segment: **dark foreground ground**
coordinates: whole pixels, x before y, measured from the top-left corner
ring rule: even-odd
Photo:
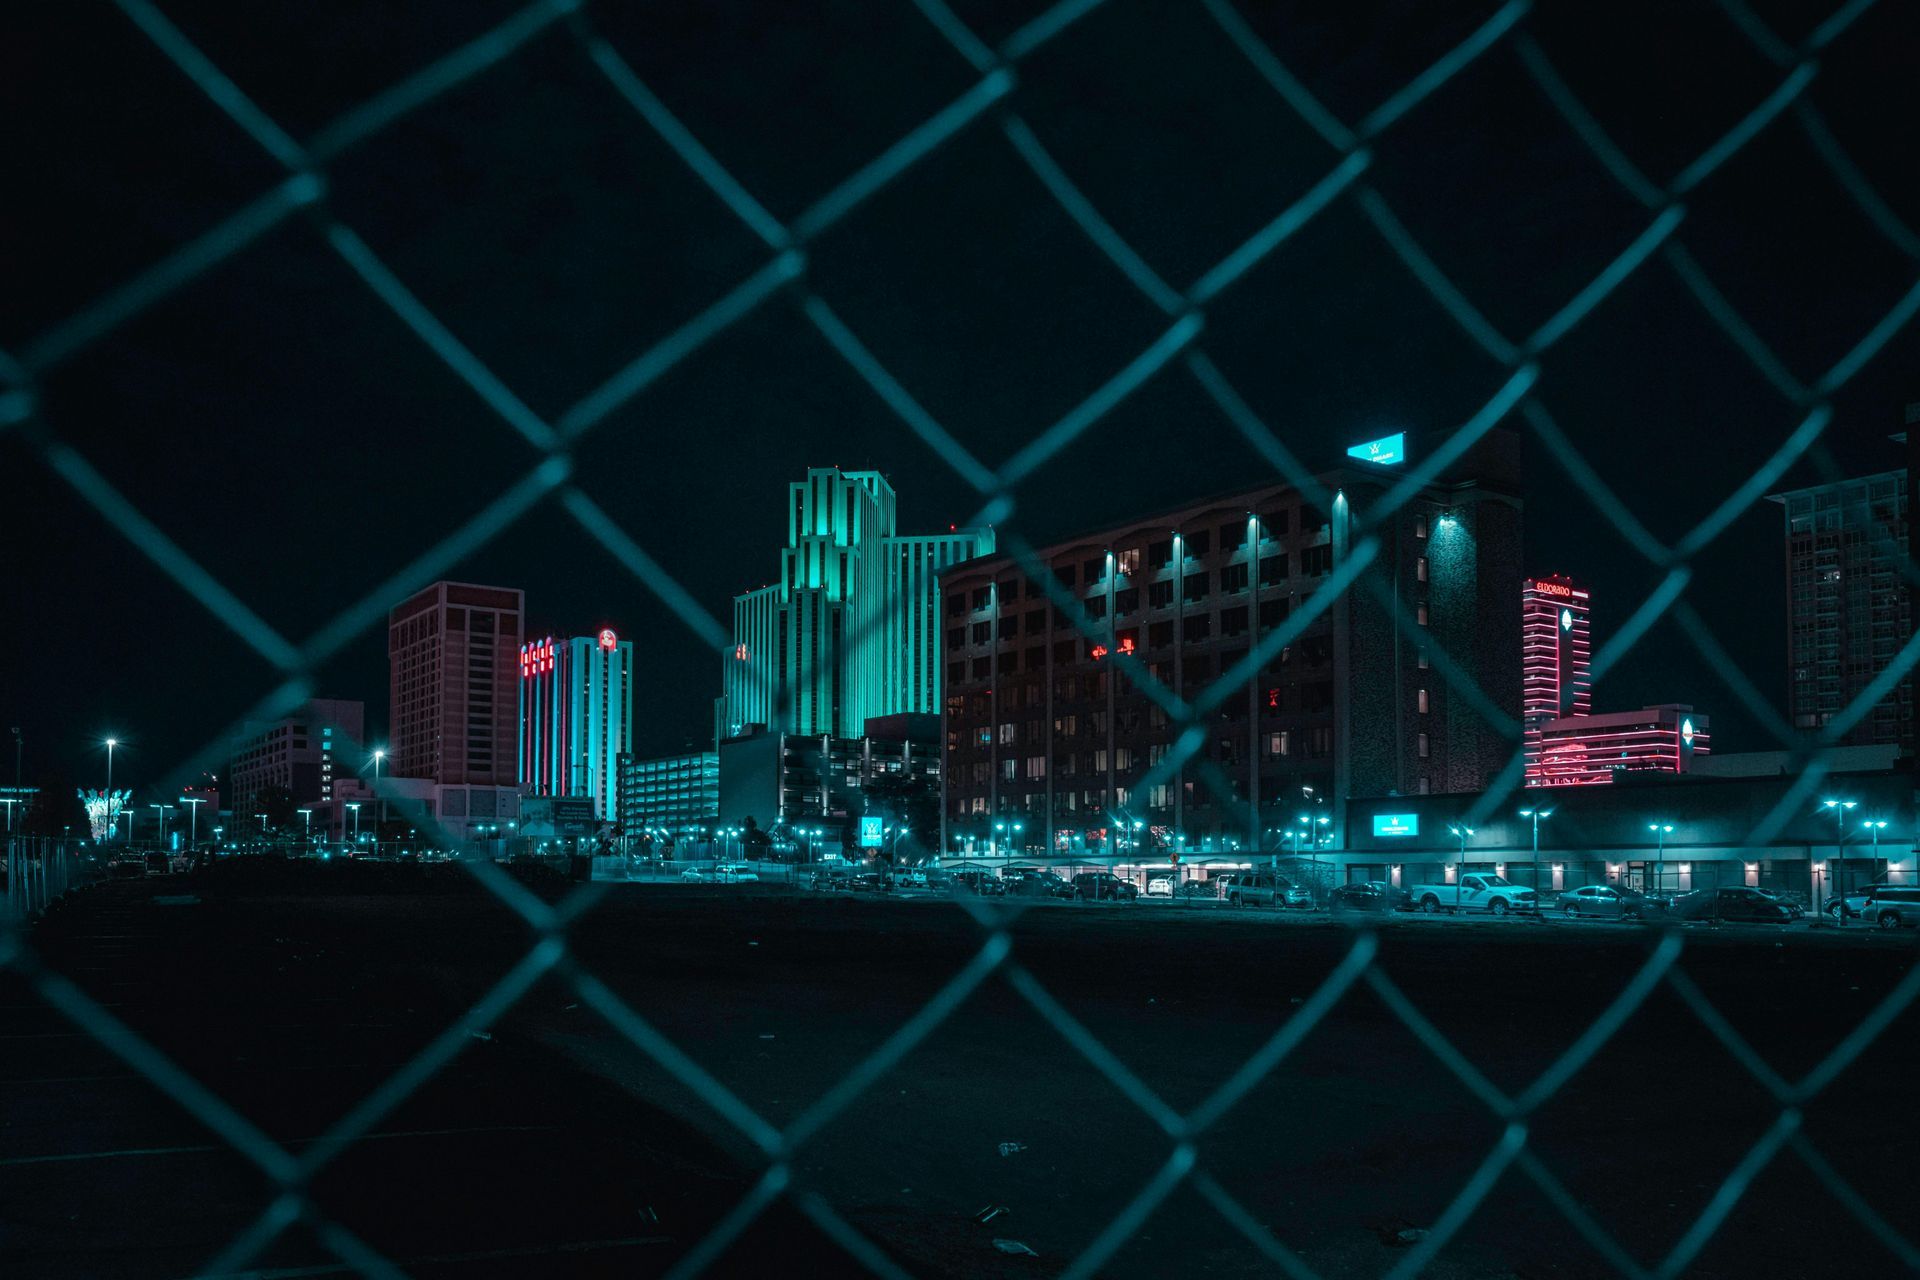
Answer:
[[[752,1189],[769,1161],[750,1142],[550,975],[317,1176],[311,1196],[328,1216],[413,1276],[646,1276],[668,1271]],[[106,886],[75,896],[36,930],[35,952],[296,1155],[468,1008],[534,944],[527,924],[466,880],[370,886],[330,876],[222,875]],[[793,1192],[818,1195],[909,1274],[1049,1277],[1061,1273],[1165,1163],[1173,1143],[997,974],[793,1157]],[[617,886],[571,929],[572,956],[771,1124],[789,1125],[909,1019],[982,948],[982,928],[952,903],[806,896],[735,888]],[[18,972],[0,973],[0,1276],[173,1277],[198,1274],[269,1202],[265,1178],[99,1042],[50,1009]],[[1199,1164],[1314,1271],[1333,1277],[1382,1275],[1409,1257],[1395,1232],[1431,1226],[1500,1139],[1503,1127],[1365,986],[1357,986],[1292,1054],[1199,1139]],[[1268,916],[1046,904],[1013,922],[1014,957],[1151,1089],[1180,1111],[1197,1106],[1298,1011],[1356,941],[1347,926]],[[1642,1266],[1663,1258],[1777,1117],[1778,1107],[1665,986],[1529,1123],[1529,1147]],[[1380,932],[1382,968],[1500,1089],[1517,1093],[1581,1035],[1642,964],[1657,935],[1634,927],[1394,920]],[[1797,1080],[1860,1024],[1915,963],[1917,939],[1755,931],[1690,932],[1680,965],[1778,1072]],[[1834,1168],[1899,1231],[1920,1236],[1920,1009],[1909,1008],[1804,1113],[1803,1130]],[[1767,1164],[1688,1272],[1703,1276],[1871,1276],[1904,1272],[1790,1148]],[[1615,1273],[1520,1174],[1509,1170],[1428,1275],[1578,1277]],[[1271,1275],[1275,1268],[1184,1184],[1132,1230],[1104,1273],[1142,1277]],[[726,1276],[851,1275],[859,1265],[784,1197],[709,1267]],[[289,1277],[347,1273],[307,1225],[295,1225],[244,1274]],[[994,1239],[1022,1241],[1037,1257],[999,1253]]]

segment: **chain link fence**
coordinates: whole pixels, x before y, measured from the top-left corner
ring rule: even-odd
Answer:
[[[1592,659],[1597,683],[1669,619],[1799,763],[1799,778],[1748,837],[1762,844],[1818,793],[1822,748],[1839,740],[1920,661],[1916,635],[1847,711],[1813,737],[1795,735],[1684,598],[1698,560],[1746,510],[1801,464],[1841,474],[1822,437],[1835,416],[1833,401],[1920,311],[1920,237],[1875,190],[1813,102],[1823,59],[1875,5],[1852,0],[1791,42],[1739,0],[1721,0],[1729,30],[1775,67],[1774,82],[1719,136],[1665,181],[1642,171],[1581,100],[1534,33],[1531,0],[1511,0],[1358,119],[1343,119],[1321,102],[1229,0],[1200,0],[1199,12],[1272,91],[1272,110],[1306,126],[1323,147],[1320,177],[1184,287],[1128,242],[1020,114],[1020,87],[1046,53],[1067,49],[1100,0],[1063,0],[990,42],[940,0],[911,0],[973,82],[790,219],[777,218],[650,86],[581,0],[539,0],[303,137],[295,136],[149,0],[115,0],[118,12],[278,170],[278,179],[227,217],[0,358],[0,430],[12,434],[133,549],[279,674],[236,725],[290,712],[315,692],[314,672],[377,629],[394,600],[442,574],[541,507],[560,510],[721,659],[732,638],[665,563],[607,513],[575,459],[576,445],[679,366],[766,307],[793,305],[857,378],[978,497],[977,524],[993,524],[1030,577],[1092,639],[1103,634],[1023,537],[1018,511],[1059,456],[1154,378],[1179,373],[1217,409],[1222,424],[1322,511],[1331,497],[1207,352],[1209,307],[1334,209],[1356,210],[1422,291],[1503,372],[1476,410],[1357,523],[1353,556],[1211,691],[1182,699],[1124,654],[1118,664],[1177,724],[1173,746],[1137,786],[1193,775],[1230,804],[1234,788],[1199,751],[1201,719],[1348,590],[1375,590],[1363,573],[1392,512],[1495,425],[1517,422],[1662,580]],[[1507,1174],[1521,1174],[1569,1221],[1602,1264],[1631,1276],[1685,1272],[1774,1158],[1791,1151],[1860,1226],[1911,1268],[1920,1268],[1920,1247],[1896,1231],[1800,1131],[1800,1113],[1905,1013],[1920,992],[1918,967],[1807,1075],[1787,1080],[1757,1054],[1686,975],[1684,934],[1667,930],[1614,1001],[1543,1073],[1518,1092],[1497,1088],[1394,983],[1375,928],[1356,926],[1342,962],[1232,1076],[1184,1113],[1153,1091],[1020,962],[1008,904],[956,895],[979,929],[978,952],[916,1014],[788,1126],[774,1125],[567,953],[568,927],[597,900],[589,887],[551,904],[487,862],[461,864],[527,926],[526,954],[479,1001],[319,1139],[291,1150],[167,1058],[74,981],[39,960],[22,922],[78,882],[69,854],[19,841],[11,845],[0,963],[248,1161],[272,1189],[254,1222],[203,1269],[217,1275],[245,1269],[295,1222],[305,1222],[343,1264],[373,1277],[399,1270],[308,1194],[316,1174],[371,1131],[543,978],[555,977],[765,1156],[753,1190],[672,1268],[677,1277],[706,1272],[772,1203],[785,1197],[870,1273],[896,1277],[902,1269],[830,1203],[796,1185],[796,1161],[812,1139],[991,979],[1007,984],[1164,1136],[1165,1160],[1063,1273],[1097,1273],[1177,1187],[1192,1188],[1269,1263],[1289,1276],[1314,1274],[1201,1163],[1198,1141],[1355,991],[1369,989],[1501,1125],[1501,1137],[1393,1274],[1414,1275],[1434,1261]],[[521,477],[307,637],[289,637],[200,563],[68,441],[39,394],[44,379],[294,218],[311,220],[330,251],[417,340],[419,359],[438,363],[539,455]],[[632,128],[654,135],[762,246],[761,263],[741,278],[715,281],[710,304],[556,414],[543,414],[474,351],[329,203],[329,167],[418,110],[488,76],[525,48],[545,40],[570,43],[630,108]],[[984,459],[895,376],[833,305],[834,281],[814,270],[809,246],[914,169],[937,164],[959,137],[994,132],[1116,274],[1165,318],[1143,349],[1113,352],[1114,373],[999,465]],[[1603,268],[1529,332],[1507,333],[1439,266],[1375,184],[1384,141],[1479,62],[1514,55],[1549,108],[1645,215]],[[1556,420],[1544,359],[1632,278],[1668,270],[1798,420],[1761,466],[1678,540],[1658,539]],[[1657,989],[1674,992],[1778,1106],[1770,1124],[1685,1233],[1651,1266],[1639,1262],[1528,1147],[1528,1120],[1606,1047]],[[1827,369],[1803,378],[1775,353],[1685,246],[1690,201],[1758,137],[1797,128],[1871,229],[1912,266],[1916,279]],[[1482,818],[1509,803],[1522,781],[1519,729],[1444,651],[1434,667],[1514,742],[1514,759],[1474,808]],[[174,771],[180,780],[221,762],[231,729]]]

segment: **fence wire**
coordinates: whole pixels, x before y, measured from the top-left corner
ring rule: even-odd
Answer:
[[[718,659],[731,647],[729,629],[597,502],[575,464],[574,446],[693,355],[775,301],[787,300],[900,423],[979,498],[973,523],[999,526],[1004,547],[1072,624],[1096,642],[1105,634],[1019,531],[1019,501],[1064,451],[1163,371],[1180,368],[1236,435],[1323,515],[1332,497],[1206,353],[1207,307],[1335,207],[1352,206],[1419,288],[1504,372],[1446,442],[1359,516],[1352,555],[1212,688],[1183,698],[1128,653],[1113,657],[1133,686],[1169,712],[1175,741],[1137,788],[1192,774],[1224,805],[1247,805],[1203,748],[1207,714],[1356,586],[1400,614],[1405,606],[1364,570],[1379,552],[1382,523],[1492,427],[1517,420],[1661,580],[1592,660],[1596,683],[1667,618],[1726,683],[1726,693],[1794,755],[1800,778],[1747,836],[1761,844],[1813,799],[1825,772],[1818,750],[1839,741],[1920,662],[1918,633],[1844,713],[1811,738],[1792,731],[1685,598],[1697,561],[1749,507],[1803,460],[1831,478],[1843,474],[1823,440],[1838,395],[1920,310],[1920,236],[1874,188],[1812,101],[1824,52],[1847,37],[1875,0],[1848,0],[1795,45],[1739,0],[1716,0],[1732,31],[1777,70],[1774,86],[1665,182],[1646,174],[1608,134],[1531,31],[1533,0],[1513,0],[1355,121],[1344,121],[1316,98],[1228,0],[1200,0],[1199,8],[1274,94],[1273,109],[1300,121],[1325,145],[1323,176],[1183,288],[1128,243],[1013,105],[1028,61],[1064,41],[1103,0],[1061,0],[993,45],[940,0],[910,1],[976,79],[786,223],[772,214],[600,31],[585,0],[540,0],[299,139],[268,114],[150,0],[113,0],[125,18],[283,174],[217,224],[0,358],[0,422],[148,561],[280,674],[243,717],[173,771],[177,782],[218,763],[243,723],[289,713],[314,693],[313,672],[380,624],[392,602],[448,570],[542,506],[555,506],[638,580]],[[1920,1246],[1893,1228],[1800,1131],[1801,1115],[1920,995],[1918,967],[1800,1080],[1785,1079],[1745,1041],[1681,967],[1685,935],[1670,928],[1605,1011],[1525,1089],[1501,1091],[1402,992],[1381,962],[1379,933],[1359,925],[1340,964],[1243,1065],[1186,1113],[1160,1098],[1019,961],[1008,905],[957,895],[980,930],[978,951],[912,1018],[783,1129],[762,1116],[569,954],[568,929],[599,897],[590,884],[551,906],[490,863],[462,865],[528,926],[528,951],[483,997],[318,1139],[295,1151],[273,1139],[36,954],[23,922],[85,877],[64,850],[12,843],[0,957],[53,1006],[253,1165],[271,1189],[255,1221],[201,1269],[217,1275],[246,1269],[290,1227],[303,1223],[344,1265],[375,1278],[402,1272],[310,1196],[315,1176],[420,1088],[542,979],[553,975],[765,1156],[754,1188],[672,1268],[675,1277],[706,1272],[766,1209],[784,1197],[873,1275],[902,1276],[900,1266],[797,1175],[805,1145],[993,978],[1005,983],[1165,1136],[1165,1160],[1062,1274],[1094,1275],[1177,1187],[1190,1186],[1265,1259],[1290,1277],[1316,1274],[1204,1168],[1196,1143],[1358,988],[1368,988],[1503,1128],[1426,1236],[1389,1273],[1411,1277],[1435,1259],[1511,1170],[1531,1182],[1608,1267],[1625,1276],[1675,1276],[1689,1268],[1765,1168],[1791,1151],[1855,1221],[1911,1269],[1920,1270]],[[197,561],[100,472],[42,409],[39,382],[297,215],[313,220],[330,251],[436,360],[539,456],[521,477],[304,640],[289,638]],[[539,414],[435,313],[328,202],[328,166],[539,40],[569,40],[634,114],[764,247],[764,262],[740,279],[716,281],[710,303],[551,418]],[[882,362],[830,302],[834,282],[813,272],[809,244],[964,134],[991,129],[1117,274],[1165,317],[1144,349],[1112,353],[1114,372],[997,466],[977,456]],[[1525,335],[1505,334],[1424,248],[1374,182],[1379,142],[1471,67],[1505,49],[1516,57],[1543,100],[1645,216],[1600,270]],[[1549,410],[1555,384],[1541,361],[1622,287],[1662,263],[1798,420],[1765,463],[1677,541],[1662,542],[1605,481]],[[1528,1121],[1661,989],[1672,991],[1778,1106],[1770,1124],[1663,1258],[1646,1264],[1621,1244],[1529,1147]],[[1914,283],[1827,368],[1803,377],[1774,352],[1684,245],[1689,199],[1759,137],[1790,119],[1876,234],[1916,268]],[[1436,644],[1434,668],[1515,750],[1467,822],[1496,813],[1522,784],[1519,726]]]

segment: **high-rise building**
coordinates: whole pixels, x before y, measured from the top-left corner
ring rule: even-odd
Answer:
[[[364,704],[358,700],[312,699],[293,714],[272,722],[247,722],[232,746],[223,786],[236,817],[249,819],[260,811],[260,793],[273,786],[285,790],[298,807],[332,800],[337,778],[353,777],[363,764],[355,753],[364,736]]]
[[[879,472],[812,468],[804,480],[788,486],[787,535],[778,582],[735,597],[732,652],[725,663],[722,697],[716,701],[715,741],[765,728],[803,736],[859,737],[868,717],[937,711],[942,657],[938,576],[945,567],[993,549],[992,531],[950,529],[947,534],[898,535],[894,489]]]
[[[594,636],[555,640],[552,636],[520,645],[520,780],[529,795],[592,798],[596,817],[609,822],[617,818],[620,758],[631,750],[633,645],[607,627]]]
[[[1841,715],[1889,666],[1912,635],[1913,605],[1903,571],[1908,562],[1910,501],[1909,472],[1898,470],[1772,494],[1784,509],[1788,615],[1788,709],[1792,726],[1817,732]],[[1914,752],[1913,680],[1909,674],[1837,740],[1844,745],[1897,744],[1905,755]]]
[[[646,759],[627,757],[620,762],[620,826],[630,840],[652,830],[665,830],[677,838],[691,828],[714,824],[719,812],[719,762],[717,752],[709,751]]]
[[[522,634],[523,593],[517,589],[442,581],[421,590],[389,612],[389,641],[392,744],[384,772],[387,777],[425,779],[435,784],[427,809],[452,836],[465,836],[471,827],[518,818],[519,723],[518,654]]]
[[[1511,745],[1431,663],[1432,649],[1443,649],[1497,709],[1519,718],[1521,513],[1519,439],[1497,429],[1375,519],[1368,514],[1404,479],[1405,440],[1389,437],[1316,477],[1333,498],[1323,515],[1289,484],[1271,484],[1131,521],[1037,550],[1057,585],[1089,613],[1097,634],[1087,636],[1010,555],[985,556],[946,574],[945,848],[1020,825],[1022,848],[1110,850],[1144,836],[1154,850],[1236,841],[1251,849],[1277,849],[1304,809],[1339,824],[1346,796],[1462,792],[1482,789],[1511,759]],[[1174,747],[1179,731],[1165,708],[1118,668],[1118,655],[1132,655],[1151,678],[1186,701],[1208,700],[1200,751],[1162,781],[1141,785]],[[1342,572],[1354,580],[1303,624],[1295,613]]]
[[[1521,591],[1521,696],[1526,776],[1530,784],[1540,780],[1544,730],[1547,723],[1564,718],[1589,716],[1591,709],[1589,593],[1563,576],[1524,579]]]

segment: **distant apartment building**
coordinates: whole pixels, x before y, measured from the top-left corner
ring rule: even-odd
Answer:
[[[938,574],[949,565],[992,549],[992,531],[951,529],[945,534],[904,535],[897,532],[895,490],[880,472],[815,468],[787,490],[786,539],[778,581],[735,598],[732,649],[724,664],[723,691],[715,710],[715,742],[764,729],[802,736],[860,737],[868,717],[938,712],[942,655]]]
[[[980,557],[945,574],[945,848],[1017,819],[1027,848],[1109,850],[1138,823],[1154,848],[1200,848],[1215,838],[1271,850],[1307,808],[1337,823],[1345,796],[1463,792],[1483,789],[1511,759],[1512,746],[1431,663],[1442,648],[1503,714],[1519,719],[1521,507],[1518,438],[1498,429],[1378,516],[1369,515],[1405,477],[1406,442],[1397,436],[1349,451],[1353,459],[1315,476],[1331,500],[1323,513],[1290,484],[1269,484],[1142,517],[1037,550],[1054,582],[1089,614],[1094,634],[1086,635],[1009,554]],[[1158,782],[1143,781],[1173,750],[1180,731],[1163,704],[1118,665],[1124,655],[1184,701],[1207,700],[1199,752]],[[1348,589],[1306,608],[1343,571],[1356,574]]]
[[[625,757],[619,762],[619,823],[629,839],[649,830],[663,830],[680,835],[689,828],[711,826],[719,815],[719,758],[717,752],[707,751],[644,759]]]
[[[1913,634],[1912,591],[1902,570],[1908,565],[1910,494],[1908,470],[1899,470],[1781,492],[1772,498],[1782,505],[1785,523],[1788,649],[1788,712],[1794,728],[1819,732],[1844,713],[1888,667]],[[1910,674],[1837,739],[1842,745],[1897,744],[1905,755],[1914,752],[1914,681]]]
[[[526,793],[532,796],[590,798],[596,818],[611,823],[617,816],[620,781],[619,760],[631,750],[633,674],[633,646],[607,627],[594,636],[559,639],[549,636],[519,646],[519,776]]]
[[[518,589],[442,581],[429,586],[390,610],[389,643],[392,742],[384,771],[388,777],[430,780],[435,785],[428,809],[453,835],[464,836],[470,826],[518,818],[519,652],[523,628],[524,596]]]
[[[337,778],[351,778],[363,766],[359,744],[364,741],[364,703],[356,700],[312,699],[293,714],[278,720],[247,723],[233,744],[221,790],[214,794],[214,812],[218,812],[218,796],[223,793],[237,818],[248,819],[261,811],[260,794],[269,787],[286,790],[297,807],[332,801]]]

